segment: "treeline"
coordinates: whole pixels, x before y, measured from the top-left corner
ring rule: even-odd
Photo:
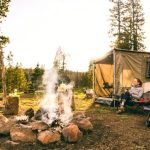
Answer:
[[[5,68],[6,83],[7,91],[8,95],[9,93],[13,93],[16,88],[18,91],[27,92],[36,92],[34,91],[38,90],[39,86],[42,85],[42,77],[44,72],[44,68],[41,68],[38,63],[37,65],[33,70],[32,68],[28,69],[24,69],[21,65],[17,64],[16,66],[10,66]],[[0,76],[0,92],[2,92],[2,79]],[[1,72],[3,70],[0,70],[0,74]]]
[[[91,88],[92,86],[92,75],[90,71],[86,72],[79,72],[75,71],[77,72],[71,71],[66,71],[66,76],[69,77],[70,80],[75,82],[75,87],[77,88],[81,88],[85,87],[86,88]]]
[[[44,68],[42,67],[38,64],[37,65],[35,68],[24,68],[20,65],[18,64],[15,66],[10,66],[5,68],[6,81],[7,93],[8,94],[13,93],[16,88],[17,90],[18,91],[28,93],[33,93],[36,91],[43,89],[42,78],[42,77],[44,73]],[[64,82],[68,83],[72,81],[75,83],[75,87],[78,88],[91,88],[92,86],[92,80],[90,72],[77,72],[66,70],[63,75],[62,80],[59,82]],[[2,92],[2,79],[0,76],[0,92]],[[1,72],[3,70],[0,70],[0,74]]]

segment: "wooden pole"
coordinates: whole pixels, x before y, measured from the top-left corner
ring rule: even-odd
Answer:
[[[3,95],[3,99],[4,105],[6,102],[7,91],[6,88],[6,80],[5,71],[4,60],[3,51],[1,47],[0,49],[0,63],[2,72],[1,73],[2,81]]]

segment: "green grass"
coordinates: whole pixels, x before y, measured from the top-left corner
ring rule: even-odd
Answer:
[[[34,108],[32,109],[37,110],[39,107],[39,103],[42,98],[42,95],[39,95],[37,96],[33,94],[24,94],[20,96],[19,108],[20,112],[25,110],[29,108]],[[75,106],[75,110],[78,111],[84,111],[90,108],[93,102],[92,99],[84,99],[85,95],[81,90],[78,89],[74,91]]]
[[[116,108],[112,107],[104,106],[100,105],[100,107],[95,107],[95,103],[93,106],[93,101],[94,100],[85,98],[85,94],[79,89],[75,89],[74,92],[74,99],[75,111],[86,111],[96,113],[106,113],[115,112],[116,110]],[[41,93],[41,95],[31,94],[26,94],[20,93],[19,110],[20,113],[25,110],[29,108],[33,108],[34,110],[38,110],[39,106],[39,104],[43,96]],[[122,116],[122,118],[126,118],[126,116]]]
[[[113,110],[116,108],[105,106],[101,106],[97,108],[93,106],[93,101],[94,100],[85,98],[85,94],[80,89],[76,89],[75,91],[74,89],[74,99],[75,107],[75,111],[86,111],[98,113],[108,113],[112,111],[116,111],[117,110]],[[39,108],[39,104],[40,100],[42,97],[42,95],[37,97],[36,95],[30,94],[25,94],[21,96],[20,97],[20,106],[19,108],[20,112],[25,110],[29,108],[34,108],[32,109],[37,110]]]
[[[115,112],[117,108],[105,106],[100,105],[100,107],[94,107],[93,102],[93,101],[94,100],[85,98],[85,95],[81,89],[75,89],[74,92],[74,96],[75,110],[78,111],[86,111],[98,113],[104,113]],[[19,107],[19,111],[21,112],[29,108],[34,108],[32,109],[37,110],[39,107],[39,103],[43,96],[43,94],[30,94],[18,93],[19,97],[20,95]],[[134,113],[138,113],[143,114],[143,110],[135,107],[126,107],[126,112],[127,112],[126,115],[117,115],[121,118],[124,119],[128,117],[127,115]],[[2,96],[2,93],[0,93],[0,96]],[[129,114],[127,114],[128,113],[129,111]]]
[[[74,91],[75,106],[75,110],[80,111],[84,111],[90,108],[93,103],[92,99],[89,99],[85,98],[85,94],[80,90],[78,89]]]
[[[34,108],[32,109],[36,110],[40,107],[38,106],[39,104],[39,99],[37,99],[33,97],[34,98],[20,98],[19,107],[20,112],[21,112],[29,108]]]

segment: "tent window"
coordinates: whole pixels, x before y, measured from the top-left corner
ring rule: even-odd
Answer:
[[[150,59],[148,59],[146,63],[147,63],[146,73],[146,77],[149,78],[150,78]]]

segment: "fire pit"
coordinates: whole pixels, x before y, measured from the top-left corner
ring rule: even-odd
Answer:
[[[93,126],[89,120],[90,119],[86,117],[84,113],[78,112],[72,112],[72,103],[73,91],[72,93],[73,85],[71,84],[66,85],[64,84],[60,84],[60,85],[56,91],[55,85],[57,80],[57,75],[53,69],[53,71],[46,74],[44,78],[46,82],[45,84],[46,86],[46,94],[41,102],[39,106],[39,110],[35,111],[31,108],[27,110],[26,110],[24,114],[20,116],[14,116],[13,118],[9,119],[8,119],[4,116],[0,116],[0,118],[2,118],[0,122],[0,134],[2,134],[10,137],[13,142],[35,142],[39,141],[43,144],[47,144],[54,143],[59,141],[72,142],[76,142],[80,141],[82,137],[84,132],[88,132],[93,130]]]
[[[48,144],[60,141],[71,142],[76,142],[80,141],[82,137],[84,132],[92,131],[93,127],[88,117],[87,119],[83,113],[74,113],[74,117],[73,118],[68,124],[64,124],[59,120],[54,120],[50,125],[46,123],[41,120],[36,120],[34,115],[30,120],[28,116],[23,115],[21,116],[16,116],[12,118],[7,118],[4,116],[0,115],[1,120],[0,125],[0,135],[10,136],[10,137],[13,142],[31,142],[31,143],[39,141],[43,144]]]

